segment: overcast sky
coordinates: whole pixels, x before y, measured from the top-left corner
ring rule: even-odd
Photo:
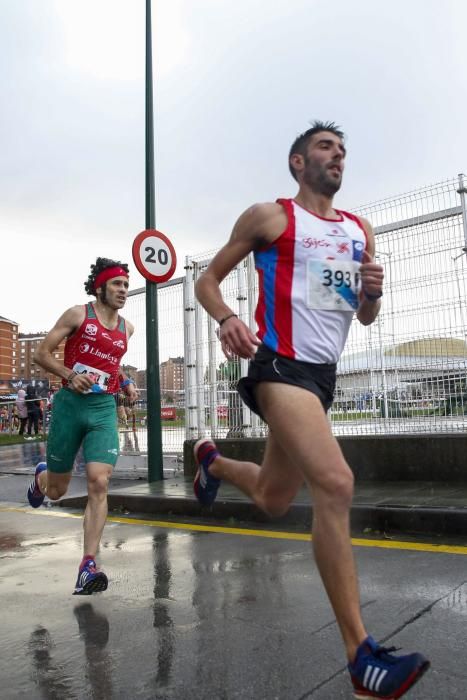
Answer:
[[[348,157],[344,185],[335,204],[348,209],[467,172],[467,54],[466,43],[467,3],[463,0],[393,0],[389,2],[333,0],[153,0],[157,227],[169,236],[177,250],[180,276],[186,255],[216,249],[225,241],[237,216],[252,203],[295,194],[296,189],[287,169],[287,151],[293,139],[315,118],[336,120],[347,134]],[[144,284],[131,261],[131,241],[145,227],[144,188],[144,0],[0,0],[0,63],[2,76],[0,196],[1,272],[0,314],[18,322],[23,333],[49,329],[63,310],[86,299],[82,286],[97,255],[130,261],[132,289]]]

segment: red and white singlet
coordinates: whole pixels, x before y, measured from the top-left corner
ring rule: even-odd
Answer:
[[[114,330],[107,329],[99,322],[92,303],[87,303],[85,307],[85,319],[75,333],[67,339],[64,351],[64,365],[79,374],[88,374],[94,381],[94,386],[86,393],[107,393],[114,394],[119,391],[119,373],[120,361],[127,348],[127,336],[125,319],[119,316],[117,326]],[[67,387],[67,382],[63,379],[62,384]]]
[[[254,259],[259,278],[259,295],[255,318],[258,325],[258,336],[267,347],[281,355],[310,363],[337,363],[344,347],[353,316],[359,305],[360,277],[359,273],[363,252],[367,245],[367,236],[357,216],[336,209],[337,219],[325,219],[303,208],[292,199],[278,199],[278,203],[284,207],[288,220],[287,229],[271,244],[254,252]]]

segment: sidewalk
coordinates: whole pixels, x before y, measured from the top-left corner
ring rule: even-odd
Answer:
[[[467,483],[425,482],[407,482],[365,482],[356,484],[351,517],[353,535],[369,532],[433,535],[467,536]],[[224,482],[211,509],[202,508],[193,495],[192,480],[185,477],[182,471],[172,473],[162,481],[150,484],[140,481],[133,486],[119,487],[117,479],[113,480],[109,492],[109,509],[156,516],[173,516],[200,519],[212,518],[218,521],[234,520],[240,523],[270,523],[272,527],[279,529],[309,530],[311,523],[310,499],[306,490],[300,491],[286,515],[280,518],[269,519],[236,488]],[[83,508],[87,502],[84,489],[83,494],[63,499],[58,503],[63,507]]]
[[[454,469],[446,469],[446,481],[415,480],[417,475],[432,474],[431,470],[421,467],[424,463],[420,450],[412,447],[410,466],[411,479],[394,481],[378,481],[378,470],[363,466],[367,480],[357,480],[351,517],[352,531],[356,536],[365,532],[393,533],[435,536],[467,537],[467,478],[461,481],[462,474]],[[109,494],[109,509],[167,517],[171,516],[222,521],[233,520],[239,523],[266,523],[276,529],[308,531],[311,525],[310,499],[306,490],[300,491],[285,517],[269,519],[235,488],[226,483],[222,484],[216,501],[211,509],[202,508],[193,495],[192,479],[184,477],[182,459],[174,455],[164,454],[164,481],[147,484],[147,457],[140,455],[121,455],[112,479]],[[3,446],[1,450],[0,474],[30,474],[45,452],[43,443],[31,442],[24,445]],[[84,508],[86,503],[86,486],[83,478],[81,488],[77,487],[74,494],[59,501],[63,507]],[[447,466],[456,461],[444,447]],[[375,458],[370,449],[367,461],[373,465]],[[131,485],[120,483],[124,479],[133,480]],[[404,470],[394,471],[402,476]]]

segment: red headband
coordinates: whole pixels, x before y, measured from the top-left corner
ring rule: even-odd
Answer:
[[[104,270],[97,275],[94,282],[94,291],[101,286],[110,279],[121,276],[124,276],[128,279],[129,276],[127,271],[125,271],[122,267],[118,266],[113,266],[115,267],[110,267]]]

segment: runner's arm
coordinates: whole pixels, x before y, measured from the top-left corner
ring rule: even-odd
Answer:
[[[235,225],[229,240],[214,257],[204,272],[197,281],[195,291],[197,299],[210,315],[220,324],[219,335],[224,353],[228,357],[235,355],[245,358],[254,357],[255,347],[261,343],[253,332],[236,315],[235,311],[224,302],[220,287],[221,283],[236,265],[242,261],[258,244],[261,240],[263,228],[274,211],[270,208],[278,205],[260,204],[249,208],[240,216]]]
[[[54,374],[63,379],[68,380],[73,373],[71,368],[66,367],[63,363],[53,356],[53,354],[61,342],[72,334],[82,323],[85,317],[84,306],[74,306],[67,310],[58,320],[54,326],[39,345],[34,355],[34,361],[45,370]],[[71,384],[76,391],[81,392],[87,390],[92,384],[92,380],[88,377],[84,375],[74,375],[71,380]]]
[[[137,400],[139,396],[139,392],[137,388],[133,379],[128,375],[120,367],[119,378],[119,382],[121,390],[125,393],[130,402],[133,403]],[[127,320],[125,321],[127,333],[127,344],[134,332],[134,327],[132,323]]]
[[[362,263],[360,270],[361,282],[362,288],[360,294],[360,301],[357,313],[358,320],[364,325],[369,325],[374,322],[380,310],[384,275],[384,271],[382,266],[374,262],[375,248],[375,237],[371,225],[367,220],[362,218],[361,222],[365,229],[367,236],[368,244],[366,249],[363,254]]]

